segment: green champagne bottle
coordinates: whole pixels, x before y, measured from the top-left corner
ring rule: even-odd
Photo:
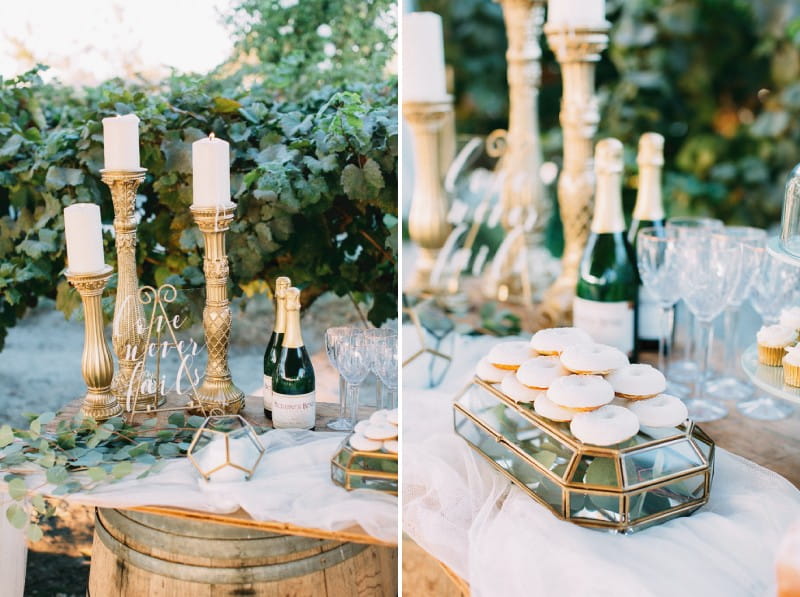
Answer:
[[[640,136],[637,160],[639,169],[637,197],[631,224],[628,233],[628,240],[635,252],[637,234],[641,228],[654,227],[659,235],[665,232],[665,216],[662,195],[661,176],[664,159],[663,155],[664,139],[662,135],[651,131]],[[637,320],[638,346],[639,350],[657,350],[660,334],[661,309],[655,296],[642,285],[639,286]]]
[[[296,288],[289,288],[286,292],[286,327],[278,363],[272,378],[272,416],[274,428],[313,429],[315,425],[316,410],[315,397],[315,377],[312,364],[302,338],[300,322],[300,291]]]
[[[275,284],[275,322],[273,331],[268,342],[264,356],[264,381],[263,396],[264,412],[267,419],[272,419],[272,377],[277,365],[285,330],[286,315],[285,306],[285,293],[291,285],[290,278],[282,276],[277,278]]]
[[[597,342],[617,347],[631,357],[636,357],[636,310],[639,282],[632,248],[626,237],[621,197],[621,182],[623,170],[623,145],[618,139],[608,138],[597,143],[595,151],[595,164],[596,186],[594,215],[591,226],[591,232],[581,260],[575,298],[573,304],[573,315],[574,325],[588,332]]]

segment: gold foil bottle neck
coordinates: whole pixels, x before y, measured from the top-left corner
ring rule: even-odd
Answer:
[[[608,173],[623,173],[623,145],[618,139],[612,138],[607,138],[598,142],[595,148],[595,163],[594,165],[595,171],[598,175]]]
[[[280,290],[285,290],[291,287],[291,281],[289,277],[281,276],[276,279],[275,285],[276,291],[276,297]]]
[[[285,291],[285,303],[287,311],[300,311],[300,290],[294,287],[291,287]]]
[[[637,158],[637,163],[640,167],[653,166],[663,166],[664,162],[663,149],[664,151],[664,138],[661,134],[653,132],[648,132],[641,135],[639,142]]]
[[[297,348],[304,345],[300,325],[300,291],[296,288],[292,287],[285,291],[286,324],[286,330],[283,345],[284,348]]]

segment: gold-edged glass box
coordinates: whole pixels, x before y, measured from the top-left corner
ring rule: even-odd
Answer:
[[[368,489],[398,495],[398,454],[379,451],[363,451],[355,450],[349,443],[350,436],[348,434],[331,460],[331,475],[334,482],[348,490],[361,489]]]
[[[517,404],[493,385],[476,378],[463,390],[454,403],[454,429],[476,451],[559,518],[584,526],[625,533],[636,531],[694,511],[707,502],[713,473],[714,442],[691,421],[674,428],[642,428],[636,436],[618,445],[603,447],[582,443],[570,433],[569,424],[550,421],[536,414],[532,404]]]

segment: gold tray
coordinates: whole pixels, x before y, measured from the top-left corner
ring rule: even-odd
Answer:
[[[692,512],[707,503],[713,474],[714,442],[691,421],[674,428],[642,428],[636,436],[616,446],[601,447],[582,443],[571,434],[568,423],[559,423],[537,416],[531,404],[518,404],[493,385],[476,378],[456,397],[454,405],[454,431],[496,468],[559,518],[583,526],[624,533],[633,532]]]
[[[348,490],[361,489],[375,490],[394,495],[398,495],[398,454],[375,451],[370,452],[356,450],[348,443],[352,434],[348,434],[331,460],[331,477],[334,482]]]

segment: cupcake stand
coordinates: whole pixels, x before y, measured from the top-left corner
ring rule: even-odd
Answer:
[[[601,447],[582,443],[571,434],[569,424],[551,421],[536,414],[531,404],[517,403],[502,392],[497,385],[489,384],[475,377],[453,404],[455,430],[470,446],[534,499],[546,507],[557,517],[582,526],[622,533],[634,532],[695,511],[708,501],[714,465],[714,442],[691,421],[674,428],[642,428],[636,436],[616,446]]]

